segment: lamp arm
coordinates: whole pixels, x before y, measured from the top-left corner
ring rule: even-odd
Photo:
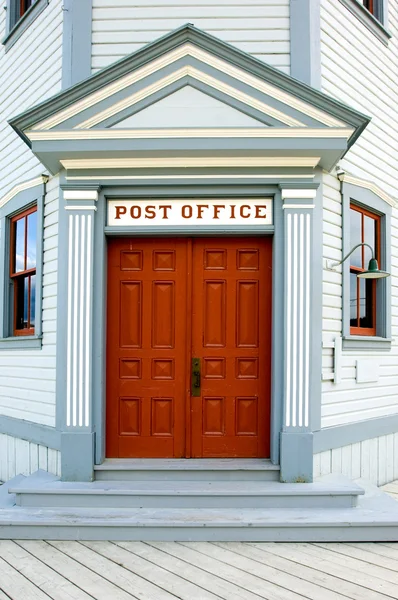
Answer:
[[[374,257],[374,251],[372,247],[368,243],[362,242],[353,247],[352,249],[341,261],[332,263],[329,268],[333,269],[341,264],[358,248],[362,246],[366,246],[371,250],[372,256],[372,260]]]

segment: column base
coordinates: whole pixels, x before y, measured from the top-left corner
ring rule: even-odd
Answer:
[[[94,432],[73,432],[69,433],[63,432],[61,435],[61,477],[62,481],[93,481],[94,477]]]
[[[313,436],[312,432],[300,433],[281,432],[280,466],[281,468],[280,474],[281,478],[281,482],[292,483],[308,483],[313,481]]]

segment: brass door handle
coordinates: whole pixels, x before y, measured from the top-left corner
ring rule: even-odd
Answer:
[[[191,390],[192,396],[197,397],[201,395],[201,379],[200,362],[200,358],[192,358],[191,382]]]

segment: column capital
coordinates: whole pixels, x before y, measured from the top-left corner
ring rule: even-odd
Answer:
[[[307,209],[314,208],[313,202],[316,197],[317,193],[317,189],[311,188],[302,189],[283,188],[281,191],[281,197],[283,201],[283,209],[291,208],[292,209],[296,209],[300,208]]]

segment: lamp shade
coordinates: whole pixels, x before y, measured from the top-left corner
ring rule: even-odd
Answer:
[[[387,278],[391,274],[385,271],[379,270],[377,261],[374,257],[369,261],[368,270],[358,274],[358,278],[371,279]]]

